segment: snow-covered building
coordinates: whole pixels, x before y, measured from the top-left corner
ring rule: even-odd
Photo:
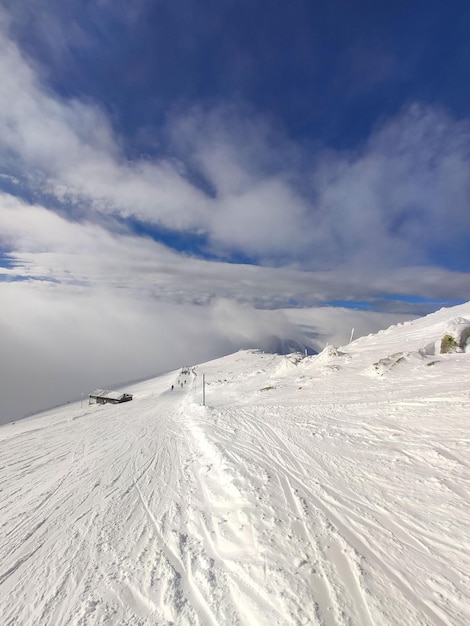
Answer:
[[[106,390],[100,389],[96,389],[89,394],[89,404],[97,403],[102,404],[111,403],[115,404],[129,401],[133,399],[133,395],[132,394]]]

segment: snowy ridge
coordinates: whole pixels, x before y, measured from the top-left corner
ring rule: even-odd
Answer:
[[[131,386],[134,400],[123,405],[72,404],[0,428],[0,493],[0,614],[5,625],[171,624],[196,625],[452,625],[470,623],[470,529],[469,380],[470,350],[442,354],[436,349],[445,333],[465,333],[470,315],[470,302],[360,339],[344,347],[327,346],[318,356],[278,355],[249,350]],[[206,406],[201,406],[203,373],[206,380]]]

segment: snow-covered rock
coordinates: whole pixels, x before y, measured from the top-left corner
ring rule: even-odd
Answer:
[[[470,338],[470,320],[462,317],[458,317],[450,321],[440,342],[440,353],[459,352],[465,351],[466,346]]]

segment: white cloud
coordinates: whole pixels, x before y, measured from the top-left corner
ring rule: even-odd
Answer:
[[[304,251],[310,241],[309,229],[304,227],[309,222],[306,203],[291,189],[280,180],[263,180],[259,185],[254,185],[245,193],[220,199],[218,210],[211,223],[211,238],[214,246],[224,249],[234,249],[248,255],[254,255],[262,259],[292,258],[296,256],[296,249]]]
[[[0,139],[10,164],[13,154],[17,166],[29,176],[32,183],[36,178],[42,182],[42,190],[73,201],[85,200],[99,212],[115,212],[124,216],[134,215],[144,220],[177,229],[196,229],[207,220],[208,201],[201,192],[191,185],[179,174],[177,166],[172,161],[127,163],[124,159],[118,141],[114,136],[109,122],[98,107],[74,100],[62,102],[43,88],[15,45],[2,33],[0,37],[0,72],[3,78],[0,84]]]
[[[42,279],[65,285],[88,285],[94,288],[103,286],[140,297],[148,296],[169,302],[208,303],[220,296],[266,308],[285,306],[290,300],[312,305],[330,300],[376,298],[388,293],[415,295],[417,289],[426,298],[466,298],[468,286],[468,275],[430,267],[411,266],[401,270],[377,271],[372,267],[360,273],[355,267],[340,266],[329,271],[304,271],[293,268],[275,268],[201,260],[177,253],[156,242],[122,231],[111,232],[95,223],[70,221],[40,205],[31,205],[6,194],[0,194],[0,246],[10,251],[14,267],[0,269],[4,276],[12,278]]]
[[[470,225],[469,199],[470,195],[470,125],[468,121],[457,122],[443,112],[430,108],[414,105],[378,129],[360,152],[345,155],[331,154],[320,163],[315,175],[315,187],[318,193],[318,212],[322,216],[323,238],[331,243],[330,256],[347,258],[363,266],[371,262],[387,267],[401,267],[410,264],[429,263],[438,246],[447,251],[465,237]]]
[[[0,134],[4,164],[13,162],[32,186],[97,215],[115,214],[177,231],[205,234],[213,251],[223,257],[241,253],[265,263],[300,262],[306,267],[328,268],[340,262],[365,268],[371,264],[389,267],[428,263],[437,246],[442,243],[442,231],[459,242],[469,226],[468,200],[470,193],[470,134],[468,121],[457,122],[441,111],[414,105],[376,130],[361,150],[350,153],[325,152],[312,157],[291,142],[268,121],[236,106],[193,112],[172,119],[167,130],[180,159],[126,161],[120,141],[102,110],[96,105],[75,100],[63,101],[44,87],[16,46],[3,31],[0,37]],[[191,181],[190,168],[205,181],[209,193]]]

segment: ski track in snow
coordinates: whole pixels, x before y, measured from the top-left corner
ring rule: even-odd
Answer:
[[[468,423],[470,396],[467,385],[469,354],[452,355],[433,368],[413,364],[381,381],[365,374],[367,350],[381,347],[381,337],[351,343],[351,352],[332,364],[328,356],[309,358],[297,364],[276,355],[245,351],[205,365],[210,406],[200,407],[200,377],[192,373],[186,384],[169,391],[177,372],[134,386],[135,400],[122,406],[82,406],[78,403],[0,428],[0,614],[4,625],[244,625],[418,625],[455,626],[470,623],[470,545]],[[394,332],[416,341],[422,337],[407,326]],[[435,368],[447,366],[446,376]]]

